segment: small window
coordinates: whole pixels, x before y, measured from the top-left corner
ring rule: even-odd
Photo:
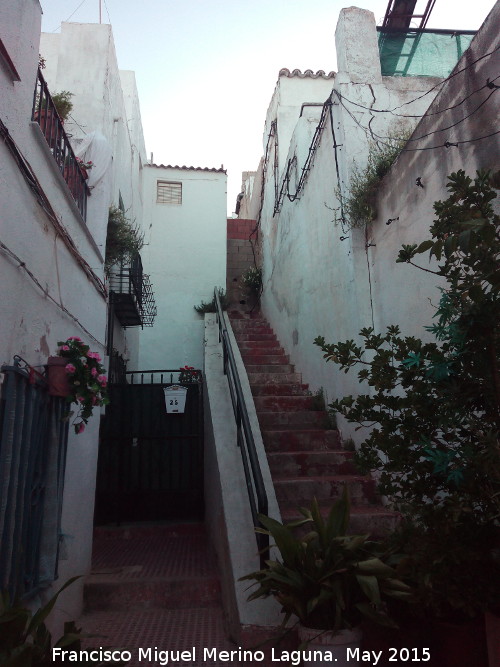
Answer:
[[[182,204],[182,183],[162,181],[157,181],[157,203],[164,204]]]

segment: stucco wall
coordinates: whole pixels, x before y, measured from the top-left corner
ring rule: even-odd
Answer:
[[[377,220],[367,229],[345,229],[338,221],[340,211],[339,186],[345,196],[353,170],[366,164],[370,140],[401,133],[405,127],[414,127],[416,119],[402,117],[423,115],[439,89],[438,80],[426,77],[391,78],[381,76],[376,49],[374,16],[367,11],[349,7],[341,12],[337,29],[337,47],[339,70],[333,82],[332,113],[333,123],[327,122],[305,186],[298,199],[292,202],[285,198],[280,212],[273,217],[274,185],[271,160],[268,166],[260,233],[262,240],[264,284],[262,308],[291,358],[312,390],[323,387],[330,398],[359,392],[355,374],[345,375],[323,360],[321,351],[312,342],[320,334],[333,341],[355,338],[362,327],[402,323],[409,334],[423,335],[422,326],[429,323],[433,313],[429,298],[437,299],[434,277],[394,263],[399,245],[425,239],[432,216],[432,203],[436,198],[445,196],[446,175],[461,166],[473,171],[478,166],[492,166],[497,145],[496,139],[454,147],[403,153],[380,188]],[[445,86],[431,109],[439,110],[453,105],[494,77],[493,60],[488,57],[462,75],[452,78]],[[449,131],[431,135],[423,142],[410,142],[410,146],[421,148],[489,134],[498,126],[493,106],[487,105]],[[451,112],[439,113],[423,118],[413,136],[419,136],[460,121],[492,91],[485,89]],[[290,136],[287,160],[297,155],[299,168],[317,123],[318,113],[313,109],[306,109]],[[492,16],[475,39],[471,52],[465,54],[459,68],[496,46]],[[302,79],[286,77],[290,89],[286,107],[291,107],[292,87],[296,80],[296,110],[307,100],[301,94]],[[279,130],[279,106],[271,102],[265,128],[277,117]],[[403,109],[395,113],[369,113],[370,106],[376,109]],[[356,435],[350,425],[341,422],[345,435]],[[425,188],[416,188],[416,176],[422,176]],[[332,125],[337,147],[338,174],[336,168]],[[387,219],[398,217],[400,222],[386,225]],[[281,185],[284,165],[280,157]]]
[[[194,310],[195,305],[212,300],[214,286],[224,287],[226,282],[226,175],[224,171],[212,169],[180,168],[149,165],[144,168],[144,214],[147,244],[142,253],[145,273],[150,275],[158,311],[154,327],[143,331],[140,338],[139,369],[174,369],[187,365],[203,368],[203,317]],[[182,204],[156,204],[157,180],[182,183]]]
[[[106,315],[106,300],[86,275],[77,257],[81,257],[102,277],[102,255],[88,226],[79,214],[69,191],[59,172],[37,124],[30,121],[38,59],[41,12],[40,4],[31,0],[21,0],[16,3],[2,3],[0,10],[2,37],[21,79],[13,83],[4,67],[0,67],[0,116],[19,150],[30,165],[60,223],[74,243],[74,252],[70,251],[54,221],[44,211],[21,174],[19,167],[4,142],[0,142],[0,251],[0,273],[2,277],[0,332],[0,362],[11,365],[13,355],[19,354],[32,366],[39,367],[47,362],[47,357],[56,352],[58,341],[75,334],[88,342],[93,350],[104,354]],[[97,454],[99,415],[95,415],[82,435],[69,434],[62,521],[62,532],[68,536],[65,542],[66,559],[60,561],[59,578],[53,589],[73,575],[86,573],[90,566],[95,470]],[[63,620],[77,618],[81,610],[81,590],[83,582],[79,581],[59,602],[52,620],[56,634],[61,630]],[[41,596],[47,598],[52,592],[48,590]]]

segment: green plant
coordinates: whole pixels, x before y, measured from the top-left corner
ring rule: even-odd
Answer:
[[[198,383],[202,381],[201,371],[193,369],[195,368],[187,365],[179,368],[180,370],[178,378],[178,382],[183,383]]]
[[[212,313],[216,312],[215,294],[210,302],[204,302],[203,299],[198,306],[194,306],[194,308],[198,314]],[[221,306],[223,310],[227,310],[228,302],[225,290],[222,288],[218,288],[218,293]]]
[[[240,280],[241,284],[247,293],[248,291],[249,295],[260,296],[262,289],[262,269],[257,267],[250,267],[241,275]]]
[[[123,210],[112,205],[109,210],[106,242],[105,269],[108,274],[114,265],[120,262],[125,263],[129,262],[134,254],[139,253],[144,244],[144,236],[127,216]]]
[[[58,114],[63,121],[67,120],[67,119],[73,108],[73,104],[71,101],[71,97],[73,97],[73,93],[66,91],[62,91],[54,94],[51,97]]]
[[[374,545],[368,542],[368,536],[346,535],[350,514],[350,504],[347,489],[345,486],[342,496],[333,506],[326,521],[322,517],[316,499],[310,509],[300,508],[304,519],[285,525],[271,518],[259,514],[259,518],[264,528],[259,531],[272,536],[279,551],[281,560],[266,560],[267,567],[242,578],[256,582],[258,588],[249,596],[249,600],[274,596],[281,605],[284,616],[283,625],[286,625],[291,616],[295,615],[304,626],[321,630],[337,631],[357,626],[365,616],[381,624],[394,627],[394,623],[386,613],[382,595],[405,599],[410,595],[409,587],[397,579],[397,571],[374,555]],[[311,530],[304,536],[297,535],[296,528],[304,525]]]
[[[73,336],[64,341],[59,341],[58,355],[67,361],[65,369],[67,374],[70,388],[70,393],[66,400],[70,403],[75,403],[78,407],[78,411],[73,423],[75,433],[79,434],[85,429],[85,425],[92,414],[94,408],[105,405],[109,402],[106,388],[107,384],[106,369],[100,364],[101,358],[99,353],[90,351],[89,346],[82,342],[79,337]],[[70,411],[69,416],[73,415]]]
[[[500,342],[500,221],[491,204],[496,195],[489,183],[489,173],[479,171],[474,181],[461,170],[449,176],[449,199],[434,203],[436,218],[430,229],[432,238],[417,244],[403,246],[397,260],[421,268],[413,261],[417,255],[427,251],[440,263],[435,273],[446,280],[447,286],[442,289],[435,324],[426,328],[435,336],[435,341],[426,343],[416,337],[402,337],[398,326],[389,326],[385,334],[375,334],[372,328],[361,330],[362,346],[351,340],[328,345],[320,335],[314,342],[322,348],[326,361],[332,361],[346,372],[355,367],[361,367],[357,378],[371,387],[371,393],[337,399],[330,406],[352,422],[371,430],[356,454],[356,461],[364,470],[379,470],[380,488],[415,526],[422,544],[428,544],[426,559],[417,559],[415,567],[421,574],[421,582],[429,582],[422,597],[429,609],[444,609],[445,591],[454,579],[464,581],[462,574],[481,548],[490,568],[482,566],[484,572],[497,568],[494,550],[487,547],[498,540],[498,520],[500,516],[500,385],[498,365]],[[474,612],[489,606],[491,595],[485,596],[480,571],[469,577],[469,587],[460,585],[461,595],[453,601],[453,609],[473,608],[467,600],[475,598]],[[448,543],[458,545],[454,552],[436,538],[440,535],[449,535]],[[441,564],[428,569],[430,561]],[[433,579],[432,571],[441,573]]]
[[[324,390],[322,386],[312,394],[311,403],[311,409],[315,411],[326,411],[326,403],[325,399]]]
[[[344,228],[349,229],[363,227],[376,218],[375,202],[378,186],[400,153],[411,133],[407,132],[398,136],[391,137],[383,144],[370,142],[366,168],[362,169],[354,167],[350,180],[347,195],[343,195],[339,189],[336,193],[337,197],[342,203]]]

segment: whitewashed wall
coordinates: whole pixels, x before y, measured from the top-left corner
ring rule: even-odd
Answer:
[[[75,146],[90,133],[98,131],[107,143],[112,156],[111,166],[108,177],[94,186],[91,171],[89,181],[92,191],[89,207],[97,243],[104,255],[108,209],[110,205],[118,206],[120,194],[127,214],[142,230],[143,217],[142,168],[146,161],[146,155],[135,75],[130,71],[119,71],[111,26],[95,24],[62,23],[60,34],[43,33],[41,37],[40,52],[46,60],[46,68],[43,72],[52,93],[67,90],[73,93],[72,101],[74,106],[69,119],[65,123],[66,130],[73,135]],[[113,335],[114,347],[129,360],[130,367],[136,368],[138,355],[138,329],[123,330],[116,320]]]
[[[0,248],[0,272],[2,283],[0,298],[0,363],[12,364],[13,355],[18,354],[34,367],[46,364],[48,356],[55,353],[58,341],[73,335],[78,335],[103,355],[106,323],[106,300],[90,281],[61,238],[22,177],[17,165],[2,140],[0,144],[0,241],[6,247]],[[92,218],[85,224],[56,165],[37,124],[30,121],[38,60],[41,14],[40,4],[33,0],[21,0],[15,3],[0,3],[1,36],[22,80],[14,82],[2,62],[0,69],[0,116],[19,149],[31,166],[59,220],[75,243],[77,253],[102,277],[103,256],[91,232]],[[60,562],[60,577],[53,590],[72,575],[87,573],[90,567],[95,474],[97,456],[99,415],[93,417],[84,433],[69,436],[62,524],[62,531],[69,536],[66,542],[67,559]],[[78,618],[81,608],[82,581],[73,586],[60,602],[53,620],[53,630],[61,631],[63,619]],[[41,289],[29,275],[28,270],[40,284]],[[20,258],[15,260],[8,251]],[[43,597],[51,595],[50,589]]]
[[[331,342],[356,337],[362,327],[375,325],[378,329],[392,323],[403,323],[409,334],[423,335],[422,326],[430,322],[433,311],[427,297],[436,297],[434,277],[394,263],[399,245],[425,238],[432,216],[432,203],[438,196],[445,197],[445,175],[461,164],[472,169],[489,153],[486,166],[491,166],[496,143],[486,141],[481,145],[466,145],[453,155],[450,149],[405,153],[394,166],[382,185],[377,221],[367,230],[344,230],[334,219],[339,217],[338,186],[345,195],[354,167],[363,168],[368,155],[369,134],[358,125],[367,126],[371,117],[367,109],[349,105],[350,116],[334,94],[332,108],[339,172],[337,176],[331,126],[327,123],[305,187],[295,203],[285,199],[280,213],[273,217],[274,189],[271,158],[268,170],[261,224],[264,284],[262,308],[297,368],[313,391],[323,386],[329,399],[360,391],[354,374],[345,375],[323,360],[321,351],[312,342],[317,335],[324,335]],[[417,98],[415,102],[403,106],[404,114],[423,115],[438,89],[424,96],[439,80],[426,77],[381,77],[374,18],[371,12],[353,7],[341,11],[336,34],[337,55],[339,70],[331,84],[347,99],[367,107],[392,109]],[[319,109],[306,107],[287,144],[288,154],[283,161],[283,138],[290,132],[287,124],[283,134],[280,129],[280,99],[284,82],[289,87],[287,109],[289,120],[295,84],[295,111],[312,98],[302,95],[303,78],[281,76],[268,112],[264,142],[265,147],[272,120],[278,118],[278,129],[281,182],[287,160],[296,155],[301,167],[319,116]],[[443,92],[438,108],[444,108],[484,84],[487,75],[494,79],[491,59],[482,61],[480,73],[469,69],[468,79],[453,78]],[[396,135],[416,121],[378,112],[369,126],[380,136]],[[480,116],[475,116],[473,125],[465,122],[449,135],[450,142],[461,136],[482,136],[491,125],[495,113],[491,106]],[[421,122],[414,136],[436,129],[439,123],[455,122],[466,111],[459,106],[454,114],[430,116]],[[494,38],[476,36],[476,54],[494,48]],[[420,175],[427,184],[424,190],[415,186],[415,178]],[[341,423],[345,435],[355,435],[351,426]],[[399,216],[400,223],[387,226],[385,220]],[[310,85],[323,84],[323,80],[310,78]]]
[[[194,311],[194,306],[212,300],[214,286],[226,286],[226,175],[224,171],[211,169],[179,168],[151,165],[144,168],[144,213],[145,225],[149,230],[143,254],[144,272],[150,275],[158,311],[154,327],[143,331],[140,338],[139,369],[175,369],[186,364],[198,368],[203,368],[203,317]],[[156,203],[157,180],[182,182],[182,205]]]

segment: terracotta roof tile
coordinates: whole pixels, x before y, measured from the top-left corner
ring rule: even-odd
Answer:
[[[334,78],[336,73],[332,71],[327,74],[322,70],[318,70],[315,74],[312,70],[308,69],[303,72],[299,69],[295,69],[291,71],[286,68],[282,68],[279,73],[279,76],[285,76],[290,78],[296,76],[300,78],[322,78],[327,79]]]
[[[182,166],[177,165],[151,164],[149,163],[144,166],[150,167],[161,168],[166,168],[182,170],[201,171],[205,171],[221,173],[227,174],[227,170],[222,167],[220,168],[197,167],[184,165]]]

